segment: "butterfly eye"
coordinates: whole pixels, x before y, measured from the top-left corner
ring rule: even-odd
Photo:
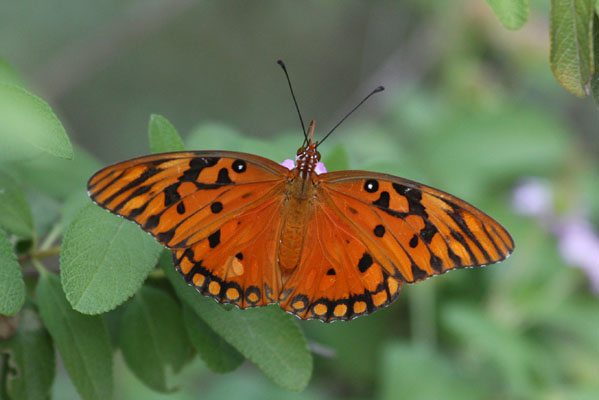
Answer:
[[[299,148],[296,154],[299,156],[300,155],[305,152],[306,148],[305,150],[305,147],[300,147],[302,148]]]
[[[317,150],[316,153],[317,160],[320,160],[321,159],[321,155]]]

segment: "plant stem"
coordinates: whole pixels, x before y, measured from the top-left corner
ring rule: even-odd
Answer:
[[[52,228],[50,232],[46,236],[39,248],[40,252],[46,250],[51,247],[57,238],[62,232],[62,226],[60,223],[56,223]]]
[[[40,276],[46,273],[47,272],[45,268],[41,262],[36,258],[32,258],[31,260],[31,264],[35,267],[38,272]]]

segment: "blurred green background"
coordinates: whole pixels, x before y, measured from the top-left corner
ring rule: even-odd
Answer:
[[[172,399],[211,398],[296,399],[500,398],[599,399],[599,303],[593,284],[599,281],[597,226],[599,222],[599,115],[591,100],[572,97],[554,79],[549,68],[548,3],[531,0],[530,18],[522,30],[506,31],[483,0],[435,1],[190,1],[143,0],[88,2],[70,0],[22,1],[0,5],[0,55],[22,73],[29,89],[50,103],[78,147],[74,157],[97,157],[102,165],[148,153],[147,126],[151,112],[166,116],[182,133],[190,149],[220,149],[250,152],[282,161],[293,156],[303,139],[284,77],[275,61],[281,57],[287,64],[305,120],[316,119],[317,135],[322,135],[367,93],[380,84],[387,88],[359,110],[320,148],[326,165],[330,169],[365,169],[394,174],[438,187],[471,202],[504,224],[516,240],[515,254],[504,263],[485,268],[458,271],[409,287],[391,307],[348,323],[323,324],[317,321],[298,321],[316,354],[312,381],[304,393],[290,394],[275,386],[248,362],[231,375],[214,375],[198,359],[175,378],[182,390],[168,395],[153,393],[133,377],[118,356],[115,368],[117,398]],[[565,233],[572,224],[586,227],[576,243],[589,242],[573,257],[568,257]],[[62,369],[52,389],[56,399],[78,398],[75,390]]]

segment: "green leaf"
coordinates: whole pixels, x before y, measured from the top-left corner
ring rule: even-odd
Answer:
[[[72,222],[82,209],[92,204],[92,201],[84,190],[77,190],[72,193],[68,196],[60,207],[61,221],[60,221],[64,229]]]
[[[0,58],[0,83],[10,84],[12,85],[24,87],[26,86],[22,78],[10,64],[4,59]]]
[[[31,238],[34,230],[32,214],[24,194],[19,184],[12,178],[0,170],[0,226],[13,233],[24,238]]]
[[[7,391],[10,399],[34,400],[38,399],[42,400],[47,399],[55,374],[55,361],[54,348],[51,339],[34,310],[30,307],[26,307],[19,313],[19,327],[15,335],[0,345],[0,353],[9,353],[9,372],[7,378]]]
[[[484,397],[478,388],[477,382],[470,382],[461,376],[456,365],[443,357],[440,353],[423,346],[396,343],[383,348],[383,363],[381,381],[382,400],[394,400],[400,398],[415,400],[422,399],[479,399]],[[426,376],[434,377],[434,384],[422,381],[424,372]]]
[[[550,16],[550,37],[551,41],[550,64],[554,75],[560,84],[566,89],[581,98],[587,95],[585,88],[590,78],[592,70],[591,59],[591,23],[593,15],[593,0],[552,0]]]
[[[529,8],[528,0],[486,0],[489,5],[493,10],[500,22],[508,29],[516,30],[521,28],[524,25],[528,18]]]
[[[0,158],[3,162],[10,161],[32,159],[43,153],[48,153],[59,158],[71,159],[73,155],[73,149],[64,128],[47,103],[18,86],[0,83],[0,134]]]
[[[226,308],[218,304],[212,299],[199,295],[195,289],[185,283],[181,275],[177,272],[171,263],[161,262],[162,267],[178,295],[220,336],[239,351],[244,356],[257,365],[269,378],[282,387],[292,391],[300,391],[304,389],[309,381],[312,369],[312,359],[304,336],[289,314],[282,311],[277,305],[243,310],[235,308]]]
[[[186,304],[183,305],[183,313],[185,325],[188,334],[194,347],[199,353],[202,359],[211,370],[217,373],[226,373],[231,372],[239,367],[245,359],[238,351],[219,336]]]
[[[169,375],[180,370],[192,349],[184,327],[181,308],[173,298],[161,290],[145,286],[137,292],[131,303],[127,304],[126,308],[120,322],[119,344],[126,362],[134,374],[148,386],[157,391],[167,392],[173,389],[167,381]]]
[[[155,265],[162,247],[149,235],[139,229],[134,223],[112,214],[93,204],[82,209],[65,231],[60,256],[61,280],[68,300],[75,309],[86,314],[93,314],[105,312],[119,305],[136,292]]]
[[[13,315],[17,313],[23,305],[25,298],[25,285],[23,280],[21,268],[17,260],[17,258],[12,248],[12,245],[4,231],[0,229],[0,314],[7,315]]]
[[[149,139],[151,152],[156,153],[180,151],[184,150],[184,144],[179,134],[171,123],[163,116],[156,114],[152,114],[150,118],[149,127]]]
[[[47,154],[43,154],[36,158],[26,162],[11,164],[11,173],[14,169],[16,175],[29,186],[33,187],[53,197],[60,199],[64,199],[77,190],[85,192],[86,184],[91,175],[101,168],[101,163],[89,153],[76,145],[75,150],[74,158],[71,160],[60,159]]]
[[[42,272],[36,288],[38,304],[41,316],[61,355],[68,373],[82,398],[86,400],[104,400],[112,398],[113,387],[112,366],[112,354],[107,329],[101,316],[90,316],[81,314],[73,310],[66,299],[57,276],[48,272]]]

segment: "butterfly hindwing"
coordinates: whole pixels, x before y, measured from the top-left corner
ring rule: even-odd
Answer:
[[[369,314],[390,304],[399,294],[402,282],[399,278],[391,275],[375,257],[347,218],[342,217],[324,203],[319,201],[315,204],[313,216],[305,237],[305,244],[299,264],[283,287],[280,302],[282,308],[304,319],[319,319],[327,322],[335,320],[349,320],[361,315]]]
[[[199,241],[188,248],[173,251],[174,264],[189,284],[193,284],[202,294],[215,298],[219,302],[235,304],[241,308],[260,306],[277,302],[277,294],[281,287],[281,278],[275,255],[282,221],[280,217],[283,196],[273,196],[239,216],[226,222],[206,238]]]

